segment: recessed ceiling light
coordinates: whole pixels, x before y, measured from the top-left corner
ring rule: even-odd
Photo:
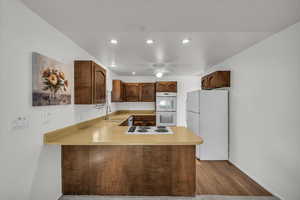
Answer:
[[[190,39],[186,38],[182,40],[182,44],[188,44],[190,41]]]
[[[147,42],[145,43],[149,44],[153,44],[155,42],[151,39],[149,39],[145,41]]]
[[[156,72],[156,77],[159,78],[160,78],[164,75],[163,74],[162,72],[158,72],[157,74]]]
[[[132,72],[132,75],[135,75],[136,73],[137,72]]]
[[[111,39],[110,42],[112,44],[118,44],[118,41],[115,39]]]
[[[116,65],[117,64],[113,63],[112,62],[111,67],[116,67]]]

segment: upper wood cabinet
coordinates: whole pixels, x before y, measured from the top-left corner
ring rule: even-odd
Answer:
[[[177,82],[175,81],[159,81],[161,82],[157,82],[156,85],[156,92],[177,92]]]
[[[140,92],[139,92],[140,90],[139,83],[126,83],[124,84],[125,86],[125,101],[130,102],[135,102],[139,101],[140,97]]]
[[[74,64],[74,72],[75,78],[74,76],[75,85],[75,104],[98,104],[105,103],[106,99],[106,70],[92,61],[75,61]]]
[[[155,83],[141,83],[139,84],[140,88],[140,101],[145,102],[154,102],[155,100]]]
[[[112,93],[111,97],[112,101],[113,102],[139,102],[137,101],[144,102],[154,102],[155,100],[155,83],[125,83],[120,80],[113,80]]]
[[[120,80],[113,80],[112,88],[112,92],[111,99],[112,97],[112,102],[120,102],[124,101],[125,95],[125,90],[124,83]]]
[[[94,71],[94,104],[98,104],[105,103],[106,99],[106,72],[103,68],[98,65],[95,64]]]
[[[202,89],[213,89],[225,87],[230,87],[230,71],[217,71],[202,77],[201,81]]]

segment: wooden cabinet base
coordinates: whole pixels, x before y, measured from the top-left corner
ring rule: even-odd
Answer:
[[[196,188],[195,181],[196,176],[195,161],[195,146],[191,145],[185,146],[181,145],[163,146],[158,145],[148,146],[130,146],[114,145],[112,146],[62,146],[62,187],[64,195],[118,195],[173,196],[194,196]]]

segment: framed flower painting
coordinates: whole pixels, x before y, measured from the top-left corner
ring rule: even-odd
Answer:
[[[55,60],[34,52],[33,51],[32,58],[32,81],[33,79],[32,86],[32,106],[62,105],[71,104],[71,93],[69,85],[69,80],[70,76],[67,66]]]

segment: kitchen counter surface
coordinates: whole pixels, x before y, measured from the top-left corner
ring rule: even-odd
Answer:
[[[204,143],[201,137],[197,136],[185,127],[170,127],[175,134],[169,135],[130,135],[126,134],[128,126],[118,126],[123,122],[133,115],[155,115],[154,111],[119,111],[110,115],[109,120],[104,120],[104,117],[99,118],[68,127],[44,134],[44,144],[71,145],[194,145]]]

